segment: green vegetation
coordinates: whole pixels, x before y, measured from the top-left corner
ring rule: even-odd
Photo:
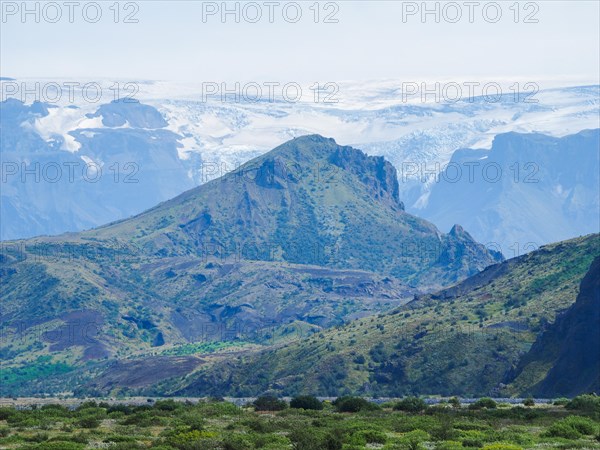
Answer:
[[[4,389],[9,388],[18,389],[19,386],[32,380],[46,379],[48,377],[68,373],[74,368],[63,362],[53,362],[53,357],[49,355],[44,356],[40,356],[25,366],[17,367],[3,367],[0,373],[0,381]]]
[[[600,396],[593,394],[587,394],[578,396],[571,400],[567,402],[562,402],[558,404],[564,404],[567,409],[576,411],[580,411],[600,417]]]
[[[279,411],[284,410],[287,406],[287,402],[280,400],[276,397],[272,396],[261,396],[254,401],[253,405],[256,411]]]
[[[450,288],[431,295],[421,296],[389,313],[362,318],[275,348],[245,354],[238,358],[203,367],[194,374],[183,379],[169,391],[178,395],[229,395],[242,397],[254,395],[258,392],[274,392],[282,396],[313,394],[324,396],[358,395],[363,396],[459,395],[465,397],[495,396],[529,396],[534,386],[546,376],[553,364],[527,364],[515,379],[511,369],[518,366],[542,331],[576,301],[582,281],[594,258],[600,254],[599,235],[592,235],[543,247],[539,250],[492,267]],[[554,274],[562,280],[560,284],[548,283],[541,285],[534,280]],[[509,298],[520,299],[513,305],[505,304]],[[572,386],[579,380],[569,379],[567,385]]]
[[[323,410],[323,403],[314,396],[299,396],[293,398],[290,402],[290,407],[292,408],[310,410]]]
[[[417,289],[446,287],[502,259],[464,233],[442,233],[432,224],[405,212],[399,197],[397,172],[389,162],[316,135],[296,138],[224,175],[131,218],[88,231],[4,242],[0,246],[0,286],[2,290],[3,334],[10,337],[0,344],[0,356],[9,373],[4,395],[38,395],[43,393],[73,391],[73,382],[82,389],[98,375],[99,367],[123,370],[133,367],[116,363],[137,358],[149,359],[147,367],[181,366],[181,357],[217,353],[246,342],[268,346],[297,340],[356,317],[388,311],[413,298]],[[119,373],[103,385],[91,387],[89,392],[154,385],[164,379],[193,372],[193,357],[182,370],[160,370],[136,384],[119,383],[147,369],[136,364],[134,374]],[[67,367],[58,366],[30,372],[32,360],[49,355],[74,368],[76,373],[61,377]],[[193,342],[224,341],[207,347]],[[49,375],[54,380],[51,387],[45,381]]]
[[[230,348],[243,346],[244,342],[220,341],[216,341],[214,342],[208,342],[194,343],[178,345],[160,352],[160,354],[165,355],[181,356],[197,354],[207,354],[225,350]]]
[[[336,399],[333,403],[333,405],[338,412],[351,412],[353,413],[361,411],[370,411],[378,409],[377,405],[373,404],[362,398],[358,397],[354,397],[345,396]]]
[[[485,397],[478,400],[474,403],[470,405],[469,406],[470,409],[474,409],[474,410],[486,408],[487,409],[493,409],[497,408],[497,404],[494,400],[490,398]]]
[[[286,408],[285,401],[272,397],[260,397],[255,404],[242,407],[220,401],[181,402],[166,400],[140,405],[87,402],[72,410],[55,403],[28,409],[0,408],[0,447],[20,449],[81,450],[90,448],[177,450],[251,450],[255,449],[276,450],[348,450],[371,449],[394,450],[417,449],[452,450],[480,448],[490,450],[600,448],[600,418],[582,411],[567,410],[564,406],[540,405],[526,409],[520,406],[473,410],[463,407],[456,408],[444,403],[414,412],[372,404],[361,398],[346,397],[338,399],[334,404],[307,397],[295,398],[295,404],[312,405],[321,404],[322,409],[306,408]],[[402,404],[406,406],[421,404],[414,398],[406,398]]]
[[[407,397],[399,402],[394,406],[394,410],[396,410],[416,413],[423,411],[427,409],[427,405],[423,399],[415,397]]]

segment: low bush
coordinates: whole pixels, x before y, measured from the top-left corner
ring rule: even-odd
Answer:
[[[523,448],[517,445],[515,445],[508,443],[494,443],[483,446],[482,450],[523,450]]]
[[[256,399],[253,403],[253,405],[256,411],[280,411],[288,407],[285,401],[281,400],[274,396],[261,396]]]
[[[531,407],[535,405],[535,402],[533,398],[529,397],[523,401],[523,405],[527,407]]]
[[[594,394],[588,394],[582,395],[576,397],[566,404],[564,408],[571,410],[576,410],[584,412],[596,414],[600,415],[600,397]]]
[[[21,447],[21,449],[28,450],[77,450],[84,449],[85,445],[72,442],[64,441],[55,441],[53,442],[46,442],[38,444],[32,445],[28,445]]]
[[[474,410],[482,409],[484,408],[489,409],[493,409],[497,408],[497,403],[492,399],[488,397],[483,397],[478,400],[470,405],[469,404],[469,409]]]
[[[380,431],[376,430],[361,430],[356,434],[363,438],[367,444],[385,444],[387,440],[386,434]]]
[[[332,402],[338,412],[350,412],[355,413],[361,411],[370,411],[375,410],[380,408],[378,406],[360,397],[341,397]]]
[[[589,418],[577,416],[569,416],[552,424],[548,429],[546,435],[553,437],[560,437],[568,439],[576,439],[584,435],[595,435],[600,431],[598,425]]]
[[[97,428],[100,424],[100,420],[98,418],[91,416],[87,417],[83,417],[77,421],[77,425],[82,428],[91,429]]]
[[[442,441],[437,443],[435,449],[438,450],[459,450],[464,449],[464,447],[461,442],[457,441]]]
[[[577,439],[581,437],[581,433],[569,425],[565,423],[561,422],[556,422],[550,426],[545,434],[547,436],[554,437],[558,437],[568,439]]]
[[[317,399],[316,397],[312,396],[299,396],[293,398],[290,402],[290,408],[310,410],[322,410],[323,406],[322,402]]]
[[[486,433],[480,431],[472,430],[462,431],[460,434],[460,439],[464,447],[482,447],[488,439]]]
[[[316,433],[312,430],[304,428],[295,428],[289,433],[289,438],[292,443],[292,448],[295,450],[313,450],[322,448],[321,445],[321,437]]]
[[[407,397],[396,403],[393,409],[403,411],[410,412],[414,413],[419,412],[426,410],[428,406],[423,399],[416,397]]]
[[[399,440],[399,443],[405,448],[409,450],[421,450],[426,448],[423,445],[424,442],[429,440],[430,438],[429,434],[425,431],[418,429],[404,434]]]
[[[250,450],[254,448],[254,446],[249,437],[238,434],[233,434],[226,436],[223,442],[223,450]]]

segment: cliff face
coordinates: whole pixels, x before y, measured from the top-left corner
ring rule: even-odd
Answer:
[[[374,197],[384,201],[389,204],[392,208],[404,210],[404,204],[400,201],[399,194],[399,187],[396,169],[387,161],[382,157],[378,157],[368,156],[361,151],[348,147],[338,147],[332,152],[330,157],[328,158],[329,162],[345,170],[348,170],[356,174],[371,190]]]
[[[584,393],[600,392],[600,257],[596,257],[581,283],[580,291],[575,303],[566,311],[539,337],[530,350],[521,360],[516,372],[517,377],[526,373],[536,366],[550,367],[541,381],[524,393],[542,397],[573,396]]]

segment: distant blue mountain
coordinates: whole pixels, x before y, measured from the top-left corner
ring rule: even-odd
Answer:
[[[53,106],[37,102],[28,106],[13,98],[0,103],[2,143],[0,149],[2,172],[0,239],[4,240],[87,229],[101,224],[128,217],[195,186],[178,156],[179,135],[165,129],[166,122],[155,108],[137,103],[114,103],[100,106],[93,117],[102,117],[103,128],[79,128],[69,133],[81,147],[76,152],[64,151],[64,137],[59,134],[48,140],[43,139],[35,128],[35,120],[47,117]]]
[[[443,229],[449,228],[455,223],[460,223],[480,242],[498,245],[505,256],[510,257],[530,251],[539,245],[600,231],[599,181],[600,173],[600,130],[586,130],[560,139],[536,133],[529,134],[509,133],[497,135],[490,150],[461,149],[455,152],[446,170],[433,185],[426,208],[420,210],[420,214]]]

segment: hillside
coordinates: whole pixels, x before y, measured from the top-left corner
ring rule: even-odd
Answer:
[[[406,213],[399,198],[396,172],[388,162],[319,136],[306,136],[289,142],[229,174],[183,194],[140,215],[90,231],[2,243],[0,258],[2,301],[0,312],[5,333],[18,338],[4,340],[0,348],[6,376],[5,389],[33,389],[32,380],[74,372],[86,366],[134,355],[157,353],[174,346],[222,339],[224,335],[243,344],[262,344],[275,336],[279,340],[290,325],[302,332],[329,327],[404,304],[417,294],[461,280],[502,258],[479,245],[459,225],[443,235],[432,224]]]
[[[177,394],[248,395],[269,391],[289,395],[304,393],[327,395],[355,394],[397,396],[412,394],[435,394],[473,396],[507,394],[505,384],[510,374],[541,333],[555,321],[560,312],[572,306],[578,294],[581,281],[600,252],[599,234],[541,247],[538,251],[495,265],[451,288],[432,295],[422,296],[391,313],[364,318],[277,349],[250,354],[238,359],[233,358],[199,370],[193,375],[161,387]],[[534,386],[523,383],[520,389],[528,390]],[[551,378],[555,375],[551,370],[547,375]]]
[[[413,285],[443,286],[473,274],[500,259],[500,254],[491,254],[459,227],[444,235],[431,223],[404,212],[404,205],[399,197],[399,186],[395,168],[381,157],[368,156],[354,148],[338,145],[332,140],[314,134],[294,139],[255,159],[220,178],[193,189],[136,217],[81,234],[82,239],[106,240],[116,238],[136,245],[146,254],[163,257],[182,255],[228,257],[241,254],[244,259],[269,261],[273,260],[346,269],[359,269],[393,276]]]
[[[516,391],[539,396],[559,395],[564,396],[573,396],[580,393],[600,392],[600,258],[596,257],[582,282],[576,302],[539,336],[528,353],[521,359],[515,373],[512,389]]]

